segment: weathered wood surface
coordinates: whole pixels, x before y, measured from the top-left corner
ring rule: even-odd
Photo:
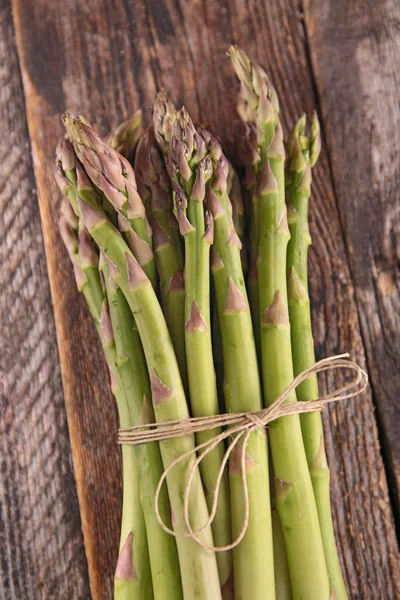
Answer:
[[[399,431],[400,407],[400,139],[397,133],[400,129],[399,91],[400,87],[400,4],[394,0],[385,0],[379,3],[334,1],[324,3],[313,0],[306,0],[305,19],[318,96],[323,118],[335,192],[339,207],[359,315],[362,334],[381,433],[381,439],[395,509],[400,519],[400,442]]]
[[[11,8],[7,0],[0,0],[0,285],[0,533],[0,599],[5,600],[46,600],[58,598],[89,598],[87,570],[69,442],[52,309],[30,151],[30,146],[25,114],[23,91],[13,30]]]
[[[111,582],[117,547],[119,510],[119,462],[114,433],[117,425],[96,336],[83,302],[78,298],[67,259],[56,232],[58,193],[51,174],[54,147],[61,132],[59,114],[66,109],[82,113],[103,133],[140,106],[145,110],[152,103],[157,87],[164,85],[178,104],[184,102],[194,118],[208,122],[218,134],[228,134],[234,113],[235,79],[225,52],[231,41],[239,43],[268,69],[281,97],[283,123],[286,130],[305,109],[309,114],[319,99],[330,153],[337,158],[337,140],[344,140],[347,164],[354,155],[352,148],[360,132],[342,118],[343,82],[328,79],[327,64],[340,64],[350,90],[359,63],[337,59],[342,47],[324,38],[330,13],[311,3],[306,4],[306,29],[298,2],[241,0],[217,3],[212,0],[147,2],[93,0],[57,3],[46,0],[13,0],[14,18],[26,100],[26,108],[53,299],[65,398],[93,599],[111,598]],[[372,246],[366,239],[356,243],[351,224],[355,215],[362,224],[362,199],[353,197],[358,190],[365,190],[365,170],[358,165],[349,195],[340,174],[348,166],[338,160],[330,165],[326,148],[316,169],[311,226],[313,241],[310,269],[316,344],[319,357],[347,350],[364,366],[366,351],[383,432],[387,435],[388,405],[396,403],[395,389],[376,350],[375,332],[369,329],[363,298],[366,259],[369,248],[374,256],[389,253],[378,233]],[[353,599],[394,599],[400,594],[397,546],[383,463],[380,452],[370,390],[347,407],[334,406],[325,417],[326,442],[332,473],[332,495],[339,542],[347,585]],[[395,197],[394,187],[379,187],[379,194],[369,194],[369,212],[376,206],[384,224],[394,222],[394,199],[391,211],[382,196],[390,192]],[[384,106],[385,98],[375,97],[367,86],[368,98],[360,95],[351,115],[362,128],[362,116],[378,99]],[[390,298],[376,285],[376,302],[385,309],[385,323],[394,318],[389,311]],[[308,53],[320,67],[319,80],[314,81]],[[383,383],[389,394],[376,393],[376,386]],[[68,516],[62,517],[59,527],[67,527]],[[364,227],[374,229],[373,217]],[[388,110],[386,128],[390,127],[391,114]],[[355,276],[356,298],[350,272]],[[361,314],[362,337],[356,304]],[[360,147],[360,164],[366,150]],[[395,170],[395,153],[389,165]],[[345,9],[336,17],[345,19]],[[336,97],[331,89],[338,84]]]

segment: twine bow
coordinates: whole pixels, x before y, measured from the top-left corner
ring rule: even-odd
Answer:
[[[249,501],[246,477],[246,447],[251,433],[258,428],[263,429],[272,421],[282,417],[313,412],[321,412],[327,403],[340,401],[357,396],[365,389],[368,383],[368,377],[365,371],[349,358],[347,353],[322,359],[299,374],[268,408],[256,412],[234,413],[180,420],[175,420],[141,425],[120,429],[118,439],[120,444],[136,445],[148,442],[159,441],[194,434],[198,432],[223,427],[227,427],[210,440],[197,446],[176,458],[164,471],[158,484],[155,495],[155,510],[158,521],[164,531],[176,537],[190,537],[206,550],[220,552],[232,549],[238,545],[245,535],[249,520]],[[241,464],[240,474],[243,488],[244,518],[240,533],[232,543],[223,547],[209,546],[198,537],[212,522],[216,514],[220,485],[224,470],[232,452],[242,439]],[[214,448],[228,437],[231,438],[218,472],[210,515],[207,521],[200,529],[193,531],[189,516],[189,499],[192,483],[199,464]],[[190,469],[184,495],[184,520],[187,532],[175,532],[164,524],[159,511],[159,499],[161,488],[170,471],[180,462],[191,456],[198,454]],[[291,392],[311,375],[334,369],[348,369],[355,373],[353,379],[324,397],[311,401],[284,403]]]

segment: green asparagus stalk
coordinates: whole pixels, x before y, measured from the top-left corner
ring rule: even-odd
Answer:
[[[232,218],[236,233],[243,244],[243,242],[245,232],[244,229],[245,224],[244,221],[244,208],[239,178],[232,164],[228,163],[229,168],[227,180],[227,193],[231,203],[232,209]]]
[[[165,169],[164,160],[155,141],[153,126],[149,126],[143,134],[138,146],[135,164],[135,172],[138,190],[147,210],[153,231],[153,241],[160,282],[161,299],[166,320],[174,347],[181,375],[186,390],[187,388],[187,377],[184,323],[184,306],[185,302],[183,268],[183,252],[177,223],[172,211],[172,193],[169,178]]]
[[[124,296],[109,275],[108,267],[103,259],[102,271],[104,275],[117,354],[116,363],[126,394],[131,425],[154,422],[154,415],[150,400],[150,387],[147,369],[140,339],[133,316]],[[158,444],[154,442],[135,447],[137,458],[140,482],[141,502],[143,508],[150,554],[150,561],[155,599],[174,600],[183,598],[177,550],[175,539],[164,531],[158,524],[155,511],[154,500],[157,486],[163,471],[161,458]],[[171,514],[167,492],[165,488],[161,492],[159,507],[163,521],[171,528]],[[122,453],[131,452],[132,446],[122,445]]]
[[[269,80],[260,67],[253,65],[243,51],[235,47],[231,49],[232,62],[241,81],[242,101],[252,120],[257,126],[261,163],[256,190],[260,206],[260,242],[258,268],[262,365],[263,374],[264,400],[268,407],[293,380],[293,369],[289,319],[287,303],[286,266],[287,245],[290,235],[288,229],[285,198],[284,157],[283,137],[278,115],[278,105]],[[294,600],[302,598],[324,600],[330,599],[330,588],[317,510],[303,442],[299,416],[281,418],[270,425],[269,434],[276,483],[275,488],[275,498],[284,533],[293,595]],[[293,391],[287,401],[296,401],[296,395]]]
[[[122,563],[128,559],[125,542],[129,534],[129,522],[136,517],[135,512],[143,507],[150,554],[150,562],[155,599],[178,599],[182,597],[178,559],[175,540],[159,527],[154,510],[154,499],[157,486],[163,470],[158,444],[146,444],[136,449],[142,499],[139,498],[139,484],[135,481],[133,497],[130,485],[123,485],[124,495],[121,541]],[[120,291],[113,284],[112,280],[106,275],[108,297],[115,343],[103,346],[109,366],[113,368],[113,385],[118,398],[121,428],[144,422],[153,422],[154,418],[149,401],[150,396],[148,376],[140,341],[130,309]],[[91,239],[80,219],[79,244],[79,255],[75,232],[79,221],[69,201],[64,198],[60,223],[60,230],[74,265],[83,266],[84,270],[79,280],[87,281],[82,288],[101,338],[103,331],[110,332],[108,314],[102,312],[105,295],[97,267],[98,258],[91,244]],[[92,195],[88,193],[90,184],[77,160],[73,171],[67,171],[70,178],[77,181],[76,186],[68,180],[60,158],[58,179],[64,193],[69,187],[76,203],[76,193],[83,194],[95,201],[96,195],[92,188]],[[124,481],[129,483],[131,471],[136,459],[132,455],[133,447],[122,446]],[[159,506],[164,521],[170,524],[170,507],[166,490],[162,490]],[[126,409],[120,398],[125,389]],[[108,270],[103,261],[101,271],[103,275]],[[118,579],[118,587],[130,589]],[[65,140],[62,145],[66,149],[73,150]],[[135,534],[135,544],[142,534]],[[61,180],[60,168],[63,172]]]
[[[311,242],[308,225],[308,209],[311,187],[311,170],[318,158],[320,147],[319,125],[317,117],[314,113],[309,137],[305,134],[306,120],[305,114],[296,124],[287,142],[288,157],[287,170],[287,191],[289,207],[289,226],[291,237],[288,245],[287,258],[288,298],[294,372],[295,376],[315,363],[307,275],[307,262],[308,248]],[[304,444],[315,496],[330,581],[337,600],[347,600],[347,595],[341,571],[336,545],[330,505],[330,475],[325,452],[321,415],[318,413],[301,414],[301,422]],[[301,401],[316,400],[319,396],[316,375],[313,375],[297,387],[297,398]]]
[[[259,243],[259,200],[257,194],[254,193],[255,183],[255,176],[259,167],[260,161],[260,157],[257,146],[257,132],[254,124],[240,120],[235,123],[234,131],[235,133],[235,140],[238,157],[245,169],[245,184],[247,191],[251,198],[250,217],[250,229],[249,262],[247,278],[247,286],[254,334],[255,338],[257,353],[260,354],[259,300],[258,283],[257,262]]]
[[[128,243],[153,286],[156,286],[156,268],[152,245],[152,233],[150,225],[147,219],[144,205],[138,193],[133,168],[127,160],[97,135],[95,131],[81,118],[79,128],[75,128],[75,136],[73,140],[74,149],[92,182],[98,187],[118,214],[118,227],[123,232]],[[74,118],[66,112],[63,118],[67,129],[73,128]]]
[[[114,600],[126,600],[154,598],[145,522],[142,508],[138,464],[135,448],[126,445],[122,447],[123,491],[123,507],[121,523],[120,549],[114,579]],[[117,402],[120,427],[130,427],[132,423],[130,417],[126,391],[123,386],[122,378],[115,361],[110,369],[111,388]],[[104,300],[100,325],[103,345],[112,345],[115,354],[115,347],[107,300]]]
[[[131,165],[133,165],[137,148],[142,130],[142,111],[138,109],[131,118],[123,122],[112,131],[107,138],[107,141],[110,146],[129,161]]]
[[[245,233],[245,219],[244,206],[240,182],[239,178],[232,164],[229,162],[229,169],[227,181],[227,193],[231,203],[232,209],[232,218],[235,229],[242,244],[241,252],[241,260],[244,277],[247,278],[248,270],[249,266],[248,261],[247,247]]]
[[[278,512],[275,506],[272,509],[272,525],[273,537],[274,559],[275,589],[275,594],[276,600],[292,600],[292,594],[290,582],[290,578],[286,552],[284,537],[283,531]]]
[[[79,212],[90,234],[107,260],[111,277],[123,292],[134,315],[142,343],[149,373],[154,413],[157,421],[188,418],[189,413],[177,362],[168,329],[156,295],[150,281],[130,250],[123,237],[98,206],[85,196],[78,196]],[[185,534],[183,502],[187,474],[194,461],[194,455],[177,464],[167,477],[167,484],[172,512],[172,524],[176,534],[184,597],[204,599],[213,598],[219,600],[221,596],[215,553],[201,547],[192,539],[178,534]],[[208,512],[199,472],[195,469],[192,488],[189,500],[189,517],[194,530],[200,529],[208,520]],[[178,456],[194,450],[194,441],[192,436],[167,440],[160,443],[163,465],[166,469]],[[76,141],[81,138],[82,122],[76,119],[68,119],[68,135]],[[208,547],[214,545],[210,526],[205,528],[199,535],[200,540]],[[105,170],[109,167],[105,159]]]
[[[186,110],[182,108],[177,114],[167,155],[167,165],[176,193],[176,206],[180,231],[185,243],[185,312],[184,316],[186,353],[191,407],[193,416],[198,417],[218,414],[219,408],[212,349],[210,314],[210,246],[213,241],[213,220],[211,214],[204,211],[204,202],[207,182],[212,174],[212,162],[210,156],[206,154],[204,141],[198,134]],[[220,486],[217,509],[212,525],[214,543],[222,548],[231,542],[230,513],[228,480],[226,472]],[[224,445],[221,443],[201,461],[200,470],[210,511],[214,497],[216,480],[224,454]],[[221,585],[224,594],[228,596],[232,574],[232,555],[230,551],[217,553],[217,560]],[[220,428],[198,433],[196,439],[198,444],[204,444],[220,433]]]
[[[271,501],[272,513],[271,511],[272,519],[273,545],[274,553],[274,562],[275,590],[276,600],[293,600],[291,587],[289,570],[283,530],[278,511],[276,507],[275,496],[275,480],[271,454],[270,452],[269,458]]]
[[[225,401],[228,412],[259,411],[262,407],[262,397],[256,350],[240,255],[241,244],[232,221],[230,201],[227,193],[229,165],[216,140],[204,129],[199,130],[207,143],[213,146],[214,177],[207,193],[207,205],[213,216],[215,233],[211,261],[222,341],[225,383]],[[249,523],[244,538],[234,550],[234,581],[235,599],[240,600],[275,599],[272,536],[267,442],[264,430],[257,429],[250,435],[245,456],[246,478],[249,495]],[[233,536],[235,540],[241,530],[244,517],[243,488],[241,479],[240,468],[243,450],[238,444],[230,463],[229,475],[230,483]]]
[[[109,368],[112,391],[117,403],[121,428],[131,426],[127,401],[116,362],[117,357],[112,328],[109,317],[108,304],[103,292],[98,271],[98,256],[82,221],[78,220],[68,201],[64,198],[59,225],[60,233],[73,265],[78,289],[84,294],[97,329]],[[122,448],[123,460],[123,512],[122,516],[120,550],[115,576],[114,600],[145,600],[153,598],[147,539],[139,491],[138,465],[133,447],[126,446]],[[70,184],[67,179],[62,182],[60,171],[57,176],[57,182],[63,184],[63,193]]]

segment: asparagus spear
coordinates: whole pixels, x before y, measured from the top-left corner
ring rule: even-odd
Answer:
[[[154,415],[150,400],[150,385],[143,350],[133,316],[124,296],[109,275],[108,265],[103,261],[102,272],[104,273],[112,326],[114,333],[117,354],[116,363],[126,394],[131,425],[154,422]],[[157,486],[163,470],[158,444],[156,442],[135,446],[139,468],[141,499],[145,520],[150,556],[150,561],[155,599],[174,600],[183,598],[177,550],[175,539],[164,531],[158,524],[155,511],[154,500]],[[170,506],[166,489],[162,489],[159,506],[164,522],[171,526]],[[123,444],[122,452],[131,452],[131,447]]]
[[[261,161],[257,185],[260,208],[260,258],[258,262],[261,344],[264,397],[266,405],[271,404],[293,380],[293,370],[289,318],[287,304],[286,264],[287,244],[290,236],[287,221],[285,199],[283,135],[278,116],[278,105],[275,94],[268,78],[260,67],[253,65],[243,51],[235,47],[231,49],[232,62],[241,81],[242,102],[252,121],[256,123]],[[330,588],[317,510],[303,442],[299,416],[281,418],[269,426],[269,436],[276,482],[275,489],[276,504],[283,527],[294,600],[302,598],[324,600],[330,599]],[[296,395],[294,391],[287,400],[296,402]]]
[[[213,240],[213,222],[211,214],[204,211],[204,202],[207,182],[211,176],[212,164],[210,156],[206,154],[204,141],[197,132],[186,110],[182,108],[177,114],[167,155],[167,167],[176,192],[176,206],[180,231],[184,239],[185,247],[185,339],[191,409],[194,417],[215,415],[219,413],[218,399],[212,352],[210,313],[210,246]],[[228,479],[226,473],[220,487],[217,509],[212,525],[213,536],[215,544],[220,547],[228,545],[231,541]],[[224,454],[224,445],[221,443],[201,461],[200,470],[210,511],[213,502],[215,484]],[[230,551],[216,554],[222,590],[228,593],[232,574],[232,556]],[[205,443],[220,433],[220,429],[199,432],[196,437],[198,444]]]
[[[144,271],[154,286],[156,286],[156,270],[152,244],[152,231],[147,219],[143,203],[137,191],[136,182],[133,168],[127,160],[99,137],[86,121],[81,118],[79,127],[74,126],[75,121],[72,116],[67,113],[63,117],[65,126],[69,130],[74,129],[73,143],[75,151],[91,180],[101,191],[118,214],[118,226],[123,232]]]
[[[278,512],[275,506],[272,509],[272,524],[273,538],[274,558],[275,590],[276,600],[292,600],[292,594],[290,582],[290,578],[286,552],[283,531]]]
[[[121,294],[107,274],[107,268],[103,261],[101,272],[106,274],[107,289],[112,323],[111,327],[105,303],[105,291],[101,284],[97,265],[98,259],[82,221],[78,219],[68,200],[64,197],[60,230],[74,265],[83,266],[83,272],[77,279],[84,282],[82,288],[102,341],[105,333],[108,340],[114,335],[115,343],[103,345],[107,360],[113,374],[112,386],[118,401],[121,428],[144,422],[152,422],[154,418],[149,401],[150,396],[148,376],[140,341],[130,310]],[[122,446],[123,462],[124,496],[121,535],[121,559],[117,571],[116,586],[129,592],[131,585],[121,580],[121,565],[132,562],[125,543],[131,531],[135,531],[134,544],[142,543],[145,538],[136,526],[129,529],[130,523],[138,521],[136,512],[143,508],[150,553],[150,562],[155,599],[178,599],[182,597],[178,559],[175,540],[158,526],[154,509],[154,498],[157,486],[163,470],[158,444],[146,444],[135,449],[139,459],[133,456],[135,448],[126,445]],[[66,169],[66,158],[73,157],[71,145],[65,140],[61,144],[64,152],[59,152],[58,180],[64,193],[68,190],[77,207],[77,195],[84,195],[96,202],[95,190],[90,190],[90,184],[77,160],[73,169]],[[164,489],[160,496],[160,510],[165,523],[170,522],[170,508],[167,494]],[[129,483],[138,469],[140,481],[141,499],[139,495],[139,482],[134,479],[132,487]],[[74,230],[79,224],[79,246]],[[139,573],[135,557],[135,570]]]
[[[257,257],[259,245],[259,200],[257,194],[254,193],[255,181],[255,176],[260,163],[260,157],[257,146],[257,136],[256,129],[254,124],[240,120],[235,123],[234,130],[236,146],[238,157],[245,168],[245,184],[247,191],[251,198],[250,217],[250,229],[249,262],[247,278],[247,286],[253,327],[258,355],[260,352],[259,300],[258,286]]]
[[[188,418],[189,414],[178,366],[166,323],[155,293],[150,281],[137,261],[120,233],[101,210],[90,198],[79,196],[77,201],[79,212],[90,234],[107,260],[112,278],[123,292],[134,315],[142,343],[150,377],[154,413],[157,421]],[[173,528],[177,535],[177,543],[184,597],[204,599],[214,598],[219,600],[221,596],[215,553],[201,547],[190,538],[186,537],[183,513],[183,501],[185,484],[188,471],[193,464],[195,458],[191,456],[177,465],[167,478],[167,485],[171,504]],[[200,529],[208,519],[208,511],[199,473],[196,468],[193,479],[192,492],[189,499],[189,514],[194,530]],[[160,442],[160,447],[164,468],[166,468],[179,456],[195,449],[192,435]],[[76,141],[82,140],[81,129],[84,125],[80,120],[71,118],[67,121],[68,135]],[[207,547],[214,545],[210,526],[206,527],[198,536]],[[111,168],[104,154],[105,170]]]
[[[227,181],[227,191],[232,207],[232,218],[235,229],[242,244],[241,252],[241,260],[244,277],[247,278],[248,270],[248,266],[247,242],[245,234],[245,219],[244,206],[240,182],[239,178],[232,164],[229,162],[229,169]]]
[[[311,242],[308,226],[308,207],[311,184],[311,170],[318,158],[320,147],[319,125],[317,117],[314,113],[309,136],[305,134],[306,120],[305,115],[298,121],[290,135],[287,144],[288,155],[287,172],[287,189],[289,208],[289,226],[291,237],[288,245],[287,260],[288,295],[294,374],[298,374],[315,363],[307,277],[307,260],[308,248]],[[347,600],[347,595],[341,571],[335,540],[330,504],[330,475],[325,453],[321,415],[318,413],[301,414],[301,422],[304,444],[315,496],[330,581],[337,600]],[[316,375],[313,375],[297,387],[297,398],[301,401],[314,400],[318,398],[318,385]]]
[[[145,205],[152,224],[154,248],[160,281],[161,299],[166,320],[174,347],[181,375],[186,390],[187,388],[187,377],[184,326],[184,304],[183,253],[177,223],[172,211],[172,196],[169,178],[165,169],[164,162],[155,140],[153,127],[149,126],[143,134],[138,146],[135,164],[135,172],[139,193]]]
[[[77,287],[84,295],[96,326],[109,368],[112,391],[117,403],[121,428],[131,426],[126,396],[116,362],[117,357],[111,324],[109,319],[108,304],[103,292],[98,271],[98,257],[83,223],[78,220],[68,201],[64,198],[59,225],[60,232],[74,268]],[[123,509],[121,531],[120,552],[115,577],[115,600],[135,599],[146,600],[153,597],[147,540],[142,508],[140,502],[138,468],[134,448],[125,445],[123,449]],[[71,184],[65,177],[62,190],[64,193]],[[56,181],[63,183],[59,173]]]
[[[122,449],[123,485],[123,507],[121,523],[121,531],[119,555],[115,572],[114,583],[114,600],[126,600],[154,598],[148,546],[145,523],[141,502],[138,462],[134,447],[124,445]],[[110,368],[111,388],[117,402],[120,427],[130,427],[132,423],[129,412],[129,404],[127,398],[127,390],[124,386],[121,374],[116,363],[117,359],[112,327],[107,299],[105,297],[100,322],[102,345],[112,346],[114,360]]]
[[[157,95],[153,108],[153,121],[155,137],[161,151],[165,157],[167,153],[172,135],[173,127],[176,117],[177,111],[163,88]]]
[[[131,164],[133,164],[142,129],[142,114],[141,110],[137,110],[130,119],[123,122],[111,132],[107,138],[107,141],[110,146],[120,154],[126,158]]]
[[[235,229],[239,239],[243,242],[245,232],[244,229],[244,209],[239,178],[232,164],[228,163],[229,167],[227,181],[227,191],[232,207],[232,218]]]
[[[202,136],[213,148],[214,176],[207,195],[207,205],[213,215],[215,234],[211,260],[222,341],[225,383],[225,401],[228,412],[243,412],[262,410],[262,397],[257,358],[250,313],[240,257],[241,244],[233,224],[229,197],[227,193],[229,165],[216,140],[206,130],[201,129]],[[257,429],[250,436],[245,455],[246,477],[249,495],[249,524],[244,538],[234,550],[234,580],[235,598],[243,600],[275,599],[270,499],[267,442],[264,430]],[[231,498],[233,539],[239,535],[243,522],[244,514],[243,493],[240,469],[243,450],[237,445],[229,468]]]

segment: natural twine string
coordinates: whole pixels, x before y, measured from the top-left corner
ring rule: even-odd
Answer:
[[[164,471],[158,484],[155,495],[155,510],[157,519],[164,531],[176,537],[190,537],[204,549],[217,552],[229,550],[237,546],[245,535],[249,520],[249,501],[246,477],[246,449],[250,434],[257,428],[264,429],[268,423],[281,417],[314,412],[321,412],[327,403],[340,401],[357,396],[365,389],[368,383],[368,377],[365,371],[349,358],[348,353],[322,359],[299,374],[268,408],[256,412],[234,413],[140,425],[119,430],[118,440],[120,444],[136,445],[148,442],[159,441],[188,435],[203,431],[224,427],[227,427],[210,440],[197,446],[176,458]],[[241,439],[241,479],[243,488],[244,518],[240,533],[232,543],[222,547],[210,546],[198,537],[212,522],[216,513],[221,480],[230,455]],[[190,523],[189,512],[189,500],[192,483],[199,464],[215,447],[228,437],[232,438],[223,457],[217,477],[211,510],[207,522],[199,529],[194,531]],[[161,517],[159,509],[159,497],[162,486],[170,471],[180,462],[191,456],[198,454],[191,467],[184,493],[184,519],[187,532],[176,532],[166,526]],[[334,369],[347,369],[355,372],[352,380],[325,396],[313,401],[284,403],[294,389],[311,375]]]

